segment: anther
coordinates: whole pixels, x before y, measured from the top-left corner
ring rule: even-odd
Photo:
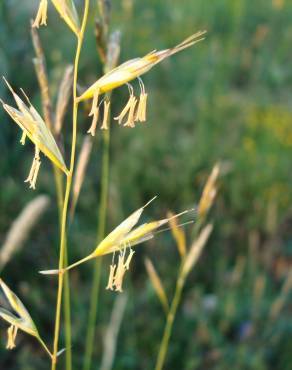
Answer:
[[[104,103],[104,109],[103,122],[101,128],[102,129],[108,129],[108,121],[109,115],[110,101],[105,100]]]

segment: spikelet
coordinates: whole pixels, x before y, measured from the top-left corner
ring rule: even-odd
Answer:
[[[18,252],[24,243],[27,239],[31,231],[42,215],[48,207],[49,203],[49,198],[44,195],[40,195],[28,203],[19,215],[15,220],[11,226],[7,234],[5,241],[0,250],[0,271],[10,261],[14,254]]]
[[[53,4],[63,20],[64,20],[73,32],[77,35],[79,34],[80,30],[79,20],[73,0],[51,0]]]
[[[34,143],[36,150],[35,158],[33,162],[32,171],[30,174],[29,179],[32,188],[35,186],[35,182],[40,163],[39,158],[39,151],[46,155],[51,161],[67,175],[68,171],[63,158],[51,132],[39,114],[29,101],[26,95],[25,96],[28,101],[28,106],[23,101],[14,91],[7,81],[4,79],[14,98],[18,108],[16,109],[9,105],[1,101],[3,107],[14,121],[22,130],[25,135]]]
[[[66,67],[62,80],[60,84],[56,106],[55,121],[54,130],[57,135],[61,132],[65,115],[66,113],[67,108],[71,95],[72,86],[73,78],[73,67],[74,66],[70,65]]]
[[[152,263],[150,259],[146,258],[145,261],[145,266],[151,282],[153,287],[162,306],[166,314],[168,312],[169,308],[169,304],[167,296],[162,282]]]
[[[72,218],[73,216],[78,199],[81,188],[83,184],[86,171],[90,156],[92,149],[92,141],[89,136],[85,136],[80,152],[78,160],[74,177],[73,188],[73,193],[70,214]]]
[[[168,57],[186,48],[187,48],[204,39],[205,31],[200,31],[189,37],[181,43],[172,48],[159,51],[155,51],[148,54],[141,58],[131,59],[108,72],[87,89],[78,99],[80,101],[91,99],[99,88],[100,93],[106,93],[127,83],[135,79],[149,71],[154,66]]]
[[[122,253],[126,253],[125,251],[129,246],[130,252],[126,261],[122,260],[123,264],[121,265],[120,262],[120,272],[118,266],[115,272],[113,272],[115,278],[111,278],[111,272],[108,284],[108,289],[113,288],[117,282],[116,280],[117,273],[119,277],[123,275],[121,271],[128,270],[132,258],[134,253],[131,249],[134,246],[153,238],[156,230],[170,221],[170,219],[177,217],[189,212],[189,210],[180,213],[171,217],[156,221],[148,222],[134,228],[138,221],[145,207],[157,197],[155,197],[128,217],[109,234],[99,243],[94,251],[89,255],[67,267],[66,269],[60,270],[46,270],[40,271],[41,274],[46,275],[54,275],[63,273],[94,258],[108,254],[117,252]],[[114,263],[111,264],[110,272],[114,269]],[[122,265],[123,265],[123,269],[121,269]]]
[[[17,334],[17,330],[19,329],[39,339],[39,334],[33,321],[30,315],[23,304],[20,300],[0,278],[0,286],[10,307],[12,312],[4,308],[0,307],[0,317],[10,324],[10,326],[7,332],[8,335],[7,348],[11,349],[15,347],[15,339]]]
[[[182,269],[182,276],[185,278],[189,273],[192,269],[197,261],[212,231],[213,227],[211,224],[209,224],[203,228],[198,237],[193,243],[184,261],[184,263]]]
[[[101,364],[99,370],[109,370],[113,369],[113,363],[115,358],[118,336],[120,328],[125,311],[126,305],[128,298],[126,293],[116,297],[109,322],[109,323],[103,336],[103,345],[104,347],[102,353],[102,357]]]
[[[219,164],[216,164],[212,170],[212,171],[207,181],[202,194],[198,207],[198,216],[201,218],[205,216],[208,212],[214,201],[215,197],[217,193],[217,180],[220,172],[220,168]]]
[[[169,211],[168,216],[170,220],[169,222],[172,234],[176,242],[177,248],[181,258],[184,258],[186,254],[186,239],[185,234],[182,228],[178,226],[176,218],[173,218],[173,213],[170,212]]]
[[[40,87],[42,106],[44,116],[44,120],[49,129],[52,130],[52,107],[49,88],[48,78],[47,74],[45,58],[39,35],[37,29],[32,27],[31,30],[31,35],[34,48],[36,56],[33,60],[34,65],[38,81]]]

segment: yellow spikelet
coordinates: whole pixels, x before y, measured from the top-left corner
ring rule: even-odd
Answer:
[[[152,263],[150,259],[146,258],[145,261],[145,266],[151,282],[154,289],[162,305],[164,310],[166,314],[167,313],[169,309],[169,304],[167,296],[161,280]]]

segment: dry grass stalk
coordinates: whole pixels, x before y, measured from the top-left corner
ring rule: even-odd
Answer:
[[[289,293],[292,288],[292,271],[290,271],[284,283],[279,296],[273,303],[271,307],[270,313],[270,317],[273,319],[275,319],[277,318],[285,303],[287,299],[287,297]]]
[[[92,150],[92,145],[93,143],[91,138],[87,136],[83,139],[83,143],[80,152],[74,178],[73,187],[73,193],[71,206],[70,213],[71,217],[73,216],[78,199],[82,185],[83,185],[85,175],[91,152]]]
[[[112,369],[116,351],[118,335],[124,314],[128,298],[126,293],[122,295],[118,295],[115,301],[110,320],[109,324],[104,335],[104,341],[103,339],[104,349],[101,364],[100,370],[110,370]]]
[[[261,303],[263,296],[266,284],[266,276],[264,275],[261,275],[257,276],[254,283],[253,296],[253,312],[254,316],[258,316],[259,312],[260,303]]]
[[[178,226],[177,219],[172,217],[175,215],[171,212],[169,212],[168,215],[170,222],[169,222],[172,234],[176,242],[176,245],[181,258],[184,258],[186,254],[186,240],[185,233],[182,228]]]
[[[187,276],[197,261],[210,235],[213,228],[212,224],[208,224],[200,233],[198,237],[194,242],[191,247],[185,259],[182,270],[182,274],[183,276]]]
[[[33,26],[31,29],[31,34],[34,48],[36,56],[33,60],[40,88],[43,108],[44,119],[49,129],[52,129],[52,107],[49,89],[48,77],[46,67],[45,58],[38,32]]]
[[[28,203],[19,215],[12,224],[7,234],[5,241],[0,250],[0,269],[1,271],[4,267],[11,259],[21,248],[24,243],[28,238],[31,231],[47,208],[49,204],[49,197],[41,194]]]
[[[146,258],[145,261],[145,266],[151,282],[154,289],[166,313],[168,312],[169,308],[169,304],[167,296],[162,282],[150,259]]]
[[[198,214],[200,218],[203,218],[208,212],[213,203],[217,193],[217,180],[220,172],[220,168],[219,164],[216,164],[212,170],[212,171],[209,177],[203,190],[203,191],[198,207]]]
[[[74,66],[70,65],[66,67],[60,86],[57,101],[56,108],[55,121],[55,125],[54,130],[57,135],[60,133],[63,125],[64,118],[70,98],[71,94],[73,78],[73,67]]]

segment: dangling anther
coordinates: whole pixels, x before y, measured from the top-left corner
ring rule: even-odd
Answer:
[[[134,94],[133,87],[129,84],[127,84],[129,90],[130,96],[127,103],[120,114],[116,117],[114,117],[114,120],[117,120],[119,124],[121,124],[124,118],[129,111],[130,111],[133,104],[136,105],[136,97],[135,99]]]
[[[99,93],[100,90],[99,89],[94,93],[94,97],[93,97],[91,110],[89,114],[89,116],[91,116],[95,114],[96,109],[98,109],[98,105]]]
[[[15,341],[17,334],[18,328],[16,326],[12,325],[7,329],[7,342],[6,349],[14,349],[16,347],[15,342]]]
[[[94,95],[94,96],[90,113],[89,112],[89,116],[93,116],[92,123],[88,131],[86,132],[94,136],[95,136],[97,124],[99,116],[99,106],[98,102],[99,94],[99,88]]]
[[[128,256],[124,265],[125,269],[128,270],[129,270],[130,263],[134,254],[135,253],[133,249],[132,250],[130,246],[130,252]]]
[[[23,131],[20,141],[21,145],[25,145],[26,136],[27,136],[25,132]]]
[[[122,289],[123,278],[126,271],[125,269],[124,262],[125,253],[125,249],[122,251],[121,251],[119,256],[117,270],[114,279],[115,290],[120,292],[124,291]]]
[[[135,116],[135,121],[141,122],[145,122],[146,120],[146,115],[147,99],[148,95],[145,91],[145,87],[141,78],[138,77],[138,79],[141,91],[139,99],[139,101],[137,109]]]
[[[108,283],[106,287],[106,290],[114,290],[114,277],[116,268],[116,264],[111,264],[110,267],[110,271],[109,276]]]
[[[135,127],[135,108],[137,103],[137,99],[133,96],[133,97],[130,108],[129,109],[128,119],[124,125],[124,127],[131,127],[131,128]]]
[[[103,122],[101,128],[102,129],[106,129],[107,131],[108,127],[109,110],[110,108],[110,101],[104,100],[104,109]]]
[[[35,19],[32,25],[32,27],[40,28],[38,27],[41,25],[46,25],[47,15],[47,9],[48,3],[47,5],[47,0],[41,0],[40,2],[38,11]]]
[[[27,178],[24,182],[29,182],[30,184],[30,188],[35,189],[36,183],[37,178],[39,170],[41,163],[39,154],[40,152],[39,148],[36,145],[35,147],[35,155],[32,164],[29,174]]]

